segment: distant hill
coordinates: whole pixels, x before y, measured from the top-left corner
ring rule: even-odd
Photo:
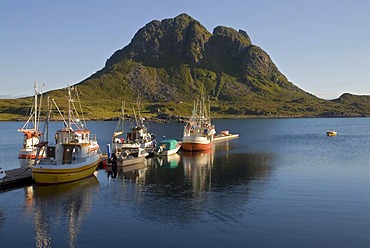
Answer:
[[[117,51],[107,60],[104,68],[76,85],[81,93],[81,99],[87,106],[87,116],[91,118],[110,118],[118,115],[120,105],[122,101],[126,101],[129,113],[136,101],[140,100],[142,111],[148,115],[164,114],[190,116],[193,99],[199,96],[209,96],[211,101],[211,112],[213,116],[232,117],[308,117],[365,116],[370,114],[370,97],[345,94],[339,98],[331,101],[320,99],[297,87],[282,74],[265,51],[253,43],[245,31],[222,26],[215,27],[212,34],[198,21],[186,14],[181,14],[174,18],[151,21],[138,31],[128,45]],[[15,114],[25,113],[21,107],[6,106],[0,101],[1,114],[8,112]],[[60,90],[49,92],[45,94],[54,97],[62,97],[64,93]]]

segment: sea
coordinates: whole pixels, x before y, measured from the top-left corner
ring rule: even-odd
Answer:
[[[214,144],[212,149],[206,152],[190,153],[180,152],[165,159],[148,158],[146,163],[132,171],[118,173],[117,178],[112,178],[106,169],[100,168],[93,177],[71,183],[53,186],[26,185],[0,192],[0,241],[3,247],[370,247],[370,118],[290,118],[284,119],[213,119],[217,133],[224,130],[240,134],[239,138]],[[0,122],[0,167],[6,170],[18,167],[17,154],[22,142],[22,134],[16,131],[24,123],[16,122]],[[102,153],[106,153],[116,121],[92,121],[85,124],[97,137]],[[160,140],[164,138],[181,139],[184,123],[147,123],[148,129]],[[328,129],[334,129],[339,133],[334,137],[325,136]],[[51,122],[50,130],[54,130],[62,126],[62,122]],[[50,139],[54,138],[51,131]]]

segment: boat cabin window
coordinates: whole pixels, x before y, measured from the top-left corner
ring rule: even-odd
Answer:
[[[63,154],[63,164],[71,164],[72,160],[72,155],[74,148],[74,147],[69,145],[65,145],[64,147]]]
[[[51,157],[55,158],[55,147],[47,147],[46,152],[46,156],[49,158],[53,158]]]

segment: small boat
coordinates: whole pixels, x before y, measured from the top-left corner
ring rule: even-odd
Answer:
[[[41,160],[35,162],[32,169],[32,176],[37,184],[57,184],[75,181],[92,176],[96,169],[100,161],[99,146],[96,139],[96,136],[90,133],[90,130],[86,128],[86,123],[78,118],[79,114],[75,108],[75,103],[79,102],[77,90],[76,89],[77,101],[74,101],[71,96],[71,92],[75,89],[71,86],[68,86],[68,121],[65,120],[54,100],[52,100],[64,122],[64,127],[56,131],[55,136],[55,144],[47,142],[48,140],[41,142],[38,145],[39,149],[37,154],[41,154]],[[49,116],[46,122],[44,133],[48,133],[48,128]],[[42,156],[42,152],[45,152],[45,156]]]
[[[6,177],[6,174],[2,167],[0,167],[0,180]]]
[[[138,148],[127,149],[120,152],[117,157],[116,153],[112,153],[112,156],[105,160],[105,164],[108,166],[112,166],[112,168],[112,169],[116,169],[114,168],[113,168],[116,164],[117,167],[122,167],[134,164],[141,163],[146,161],[146,157],[149,155],[144,148],[140,147]]]
[[[28,119],[22,128],[18,129],[19,132],[23,133],[23,146],[19,150],[18,158],[19,164],[21,168],[25,168],[29,167],[34,164],[36,159],[37,147],[42,137],[42,132],[39,131],[39,124],[40,112],[41,100],[39,104],[38,102],[39,98],[38,87],[37,83],[34,83],[34,92],[35,90],[34,99],[34,105],[30,115]],[[40,95],[40,99],[41,97],[43,95]]]
[[[333,130],[330,130],[326,132],[327,136],[336,136],[337,135],[337,131]]]
[[[204,102],[204,98],[201,100],[197,99],[194,103],[194,107],[192,113],[192,115],[187,123],[184,128],[182,142],[182,149],[188,151],[202,151],[207,150],[212,148],[213,140],[215,133],[216,133],[214,125],[211,124],[209,107],[208,105],[208,110]]]
[[[166,156],[174,154],[181,148],[181,145],[177,140],[173,139],[164,139],[158,143],[154,151],[154,155],[159,156]]]
[[[137,163],[140,163],[146,161],[146,157],[149,155],[146,151],[146,150],[140,147],[136,149],[131,149],[122,151],[119,155],[117,159],[117,166],[121,167]]]

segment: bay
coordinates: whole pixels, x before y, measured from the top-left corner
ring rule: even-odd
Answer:
[[[370,120],[365,118],[281,119],[213,120],[217,131],[226,130],[240,134],[240,138],[215,144],[211,151],[193,154],[183,152],[168,159],[148,159],[148,167],[132,173],[120,174],[115,180],[109,177],[103,168],[94,177],[69,184],[54,186],[28,186],[0,192],[0,240],[8,247],[76,247],[98,246],[111,247],[217,247],[367,247],[370,243]],[[0,122],[0,166],[6,169],[17,168],[17,155],[23,136],[16,131],[23,124],[18,122]],[[149,123],[148,127],[160,140],[163,136],[181,140],[183,123]],[[104,153],[116,123],[99,121],[86,123],[90,130],[97,135],[101,148]],[[335,129],[339,134],[335,137],[326,137],[326,129]],[[61,126],[61,122],[53,122],[51,126],[52,131]]]

